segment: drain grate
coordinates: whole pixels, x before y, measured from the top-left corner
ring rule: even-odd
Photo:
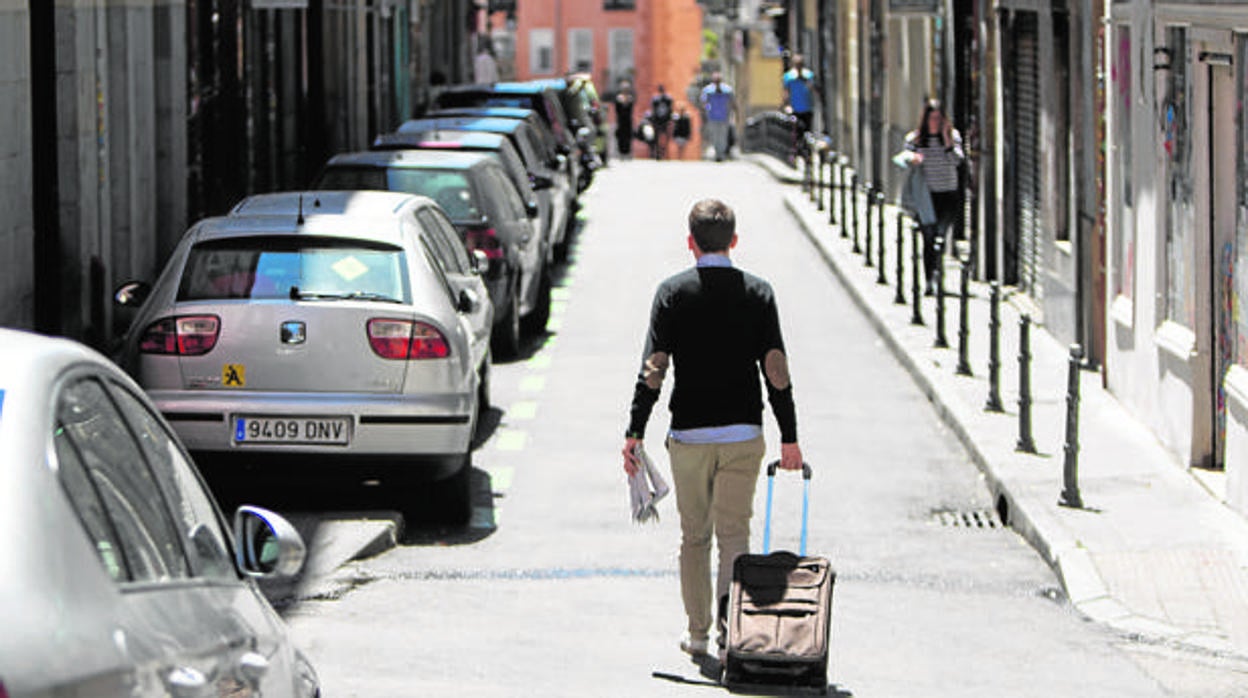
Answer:
[[[935,522],[944,527],[975,529],[993,529],[1004,528],[996,512],[989,509],[983,510],[959,511],[955,510],[935,510],[932,515]]]

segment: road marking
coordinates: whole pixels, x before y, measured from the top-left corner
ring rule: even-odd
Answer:
[[[551,317],[548,321],[547,327],[550,331],[554,332],[558,332],[562,327],[562,317]]]
[[[552,288],[551,296],[554,301],[566,301],[570,299],[571,291],[569,287],[565,286]]]
[[[559,316],[565,314],[567,307],[567,301],[561,301],[555,300],[551,302],[551,311],[552,315]]]
[[[552,358],[549,354],[543,353],[535,356],[527,362],[527,366],[532,370],[543,370],[549,368],[552,363]]]
[[[490,478],[491,489],[493,493],[504,493],[509,490],[513,482],[515,469],[512,467],[497,467],[486,470]]]
[[[506,430],[499,433],[495,440],[495,449],[501,451],[510,451],[514,452],[523,450],[527,441],[527,435],[524,431],[514,430]]]
[[[530,420],[535,419],[538,407],[538,403],[534,401],[522,401],[514,404],[506,411],[506,416],[508,420]]]
[[[521,379],[519,387],[521,392],[530,393],[535,393],[540,392],[544,389],[546,380],[545,376],[539,375],[530,375]]]

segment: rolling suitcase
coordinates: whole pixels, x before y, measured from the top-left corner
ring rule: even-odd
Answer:
[[[811,468],[803,465],[803,497],[800,554],[782,551],[770,553],[771,513],[777,462],[767,467],[768,483],[763,554],[744,554],[735,559],[729,597],[723,683],[730,688],[765,685],[808,688],[826,694],[832,596],[835,574],[827,558],[806,556]]]

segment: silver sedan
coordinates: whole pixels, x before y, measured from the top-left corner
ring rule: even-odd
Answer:
[[[235,516],[233,536],[176,437],[135,383],[107,359],[77,343],[0,328],[0,619],[0,696],[318,696],[316,674],[289,641],[285,625],[257,589],[253,577],[294,575],[302,565],[305,547],[291,525],[271,512],[243,506]]]
[[[477,258],[470,256],[446,215],[429,198],[384,192],[306,192],[262,195],[245,199],[228,216],[200,221],[185,235],[153,288],[131,283],[119,291],[119,302],[132,305],[145,298],[124,344],[121,363],[136,377],[193,452],[263,464],[289,458],[388,465],[403,476],[446,481],[451,493],[438,499],[455,519],[466,519],[470,512],[468,488],[470,443],[479,409],[488,401],[489,341],[493,317]]]

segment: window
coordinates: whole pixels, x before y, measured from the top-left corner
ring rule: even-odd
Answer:
[[[1196,213],[1189,127],[1191,123],[1190,91],[1188,82],[1189,52],[1186,27],[1169,27],[1166,42],[1171,52],[1169,78],[1161,113],[1163,146],[1167,159],[1167,175],[1169,195],[1166,228],[1166,287],[1165,318],[1189,328],[1194,328],[1196,320],[1195,305],[1196,280],[1193,238],[1196,226]]]
[[[1133,49],[1130,25],[1123,23],[1115,26],[1110,101],[1113,109],[1112,166],[1114,185],[1114,207],[1113,255],[1114,265],[1113,288],[1116,295],[1132,298],[1134,290],[1135,256],[1135,213],[1134,206],[1132,144],[1133,74]]]
[[[492,186],[497,189],[499,197],[498,203],[501,213],[507,218],[514,221],[527,221],[527,214],[525,206],[515,188],[500,169],[491,167],[486,169],[487,176],[490,178]]]
[[[554,33],[552,29],[545,28],[530,30],[530,72],[535,75],[547,75],[554,72]]]
[[[593,72],[594,49],[593,30],[586,28],[573,28],[568,31],[568,70],[576,72]]]
[[[1237,174],[1238,183],[1239,215],[1238,227],[1234,249],[1233,271],[1230,280],[1229,305],[1235,320],[1231,329],[1235,362],[1243,368],[1248,368],[1248,113],[1244,110],[1248,97],[1248,71],[1242,67],[1248,64],[1248,35],[1239,34],[1236,38],[1236,63],[1239,67],[1236,89],[1236,103],[1242,106],[1238,111],[1239,140],[1238,144],[1239,162]]]
[[[608,56],[609,82],[608,89],[614,90],[621,79],[633,79],[635,69],[634,46],[634,33],[632,29],[624,28],[617,28],[608,30]]]
[[[114,384],[109,386],[119,408],[130,424],[172,509],[176,524],[180,526],[184,545],[191,567],[192,574],[197,577],[227,580],[237,580],[237,574],[215,506],[193,466],[176,441],[142,402],[122,386]]]
[[[447,273],[461,275],[471,273],[470,264],[465,247],[458,235],[442,215],[431,209],[425,209],[416,214],[422,234],[429,242],[432,249],[441,262]]]
[[[101,385],[93,379],[81,379],[66,387],[58,398],[54,442],[60,479],[110,576],[119,581],[150,582],[189,577],[189,571],[176,528],[169,514],[164,498],[132,433]]]
[[[635,0],[604,0],[604,10],[635,10]]]

